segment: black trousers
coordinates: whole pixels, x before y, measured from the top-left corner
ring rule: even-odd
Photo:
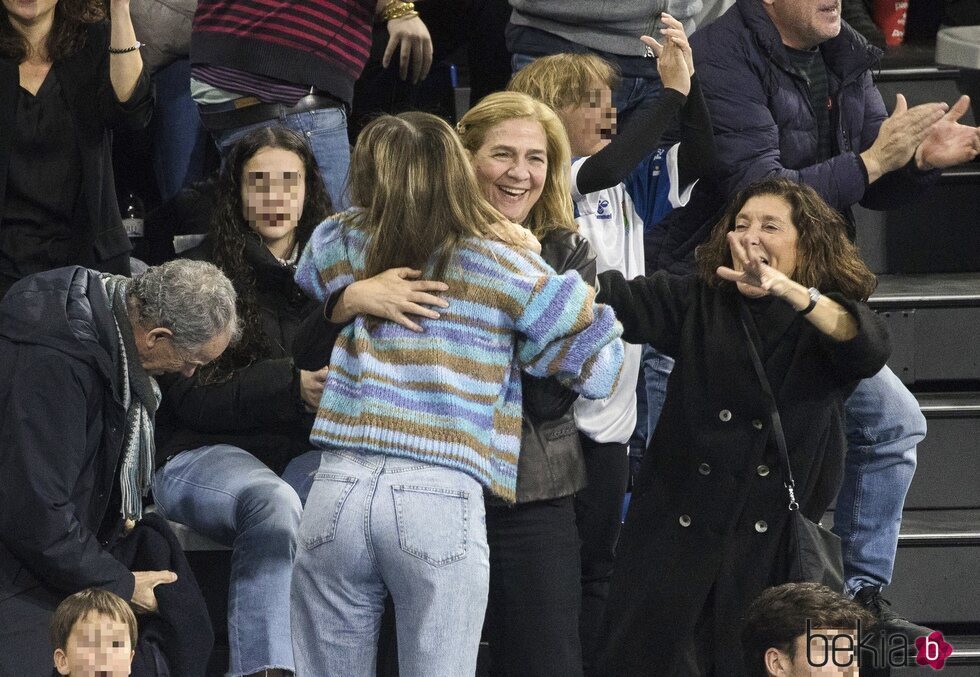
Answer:
[[[490,554],[489,598],[484,633],[490,645],[491,665],[490,674],[496,677],[579,677],[583,674],[579,639],[580,580],[579,539],[572,496],[512,506],[487,505],[487,532]]]
[[[615,553],[622,522],[622,508],[627,486],[629,470],[629,461],[626,443],[599,443],[580,433],[580,437],[588,478],[588,485],[575,496],[575,509],[581,542],[582,592],[582,609],[580,617],[580,634],[585,675],[592,674],[599,649],[598,642],[615,559]]]

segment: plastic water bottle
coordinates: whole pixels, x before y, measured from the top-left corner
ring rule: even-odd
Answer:
[[[128,236],[132,239],[142,238],[144,234],[145,208],[144,204],[140,197],[134,192],[130,191],[127,195],[124,202],[122,212],[122,222],[126,230]]]

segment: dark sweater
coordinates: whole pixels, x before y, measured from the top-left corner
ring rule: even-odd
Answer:
[[[369,0],[292,0],[270,8],[269,3],[256,0],[201,0],[194,18],[190,55],[192,62],[233,68],[318,89],[351,104],[353,87],[369,57],[376,3]]]

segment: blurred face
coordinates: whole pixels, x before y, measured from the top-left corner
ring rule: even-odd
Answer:
[[[798,232],[792,220],[792,210],[790,204],[780,197],[768,195],[760,195],[749,199],[736,216],[734,230],[740,237],[741,242],[750,256],[757,255],[768,265],[791,277],[796,267]],[[736,283],[743,294],[756,295],[756,291],[745,287],[740,283]],[[742,270],[742,264],[733,257],[734,270]]]
[[[124,677],[129,675],[131,663],[134,654],[127,623],[94,612],[90,612],[74,625],[65,647],[57,649],[54,654],[55,667],[60,675],[70,675],[74,677]]]
[[[841,29],[841,0],[763,0],[767,12],[779,32],[784,44],[795,49],[809,49],[837,36]]]
[[[573,156],[583,157],[593,155],[607,145],[616,132],[616,110],[612,103],[612,93],[608,86],[598,83],[593,83],[588,100],[581,105],[564,107],[559,113],[569,137]]]
[[[57,0],[2,0],[4,8],[10,17],[17,23],[28,24],[52,20]]]
[[[243,167],[241,182],[241,194],[243,217],[252,229],[258,233],[268,248],[281,257],[288,255],[295,241],[295,231],[302,216],[305,197],[305,171],[302,159],[295,153],[286,149],[268,147],[259,150]]]
[[[489,202],[509,219],[517,223],[522,223],[540,197],[547,177],[548,160],[546,135],[541,124],[533,119],[518,118],[504,121],[491,128],[485,137],[483,145],[470,157],[481,189]]]
[[[174,341],[172,332],[165,328],[156,328],[144,333],[139,327],[134,327],[134,334],[141,365],[146,372],[153,376],[158,376],[168,373],[179,373],[188,378],[192,376],[198,368],[218,358],[229,345],[231,337],[229,330],[213,338],[197,351],[191,352],[178,346]]]

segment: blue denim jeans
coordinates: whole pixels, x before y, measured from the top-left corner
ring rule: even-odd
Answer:
[[[196,104],[190,95],[190,64],[188,59],[180,59],[160,69],[153,77],[156,94],[155,105],[150,127],[153,141],[153,163],[159,189],[163,202],[171,199],[183,188],[204,178],[206,150],[208,139],[207,132],[201,123]]]
[[[289,586],[301,513],[300,502],[295,492],[263,463],[244,450],[228,445],[214,445],[179,453],[155,473],[153,491],[158,512],[168,519],[182,523],[220,543],[232,547],[231,576],[228,601],[228,632],[230,652],[229,674],[235,677],[273,668],[294,669],[289,619]]]
[[[304,506],[310,492],[321,461],[321,450],[313,450],[292,458],[281,475],[282,479],[290,485],[296,492]]]
[[[652,437],[656,427],[665,402],[668,380],[674,365],[674,359],[659,352],[647,344],[643,351],[641,367],[645,383],[646,397],[646,439],[648,444]]]
[[[926,423],[916,399],[886,365],[876,376],[863,380],[845,403],[848,445],[843,483],[838,494],[835,511],[834,532],[842,538],[845,590],[850,595],[866,585],[887,586],[891,580],[905,498],[916,467],[916,446],[926,435]]]
[[[488,594],[489,561],[482,487],[475,479],[459,471],[414,460],[378,454],[332,450],[325,451],[303,514],[291,591],[291,614],[297,677],[375,677],[377,642],[386,594],[390,592],[395,608],[400,676],[405,677],[454,677],[475,674],[478,649]]]
[[[347,132],[347,116],[343,107],[327,108],[281,116],[278,120],[270,120],[240,127],[212,132],[222,158],[226,158],[236,141],[252,130],[276,124],[295,130],[304,136],[312,149],[334,209],[340,211],[350,206],[346,185],[350,159],[350,147]]]

